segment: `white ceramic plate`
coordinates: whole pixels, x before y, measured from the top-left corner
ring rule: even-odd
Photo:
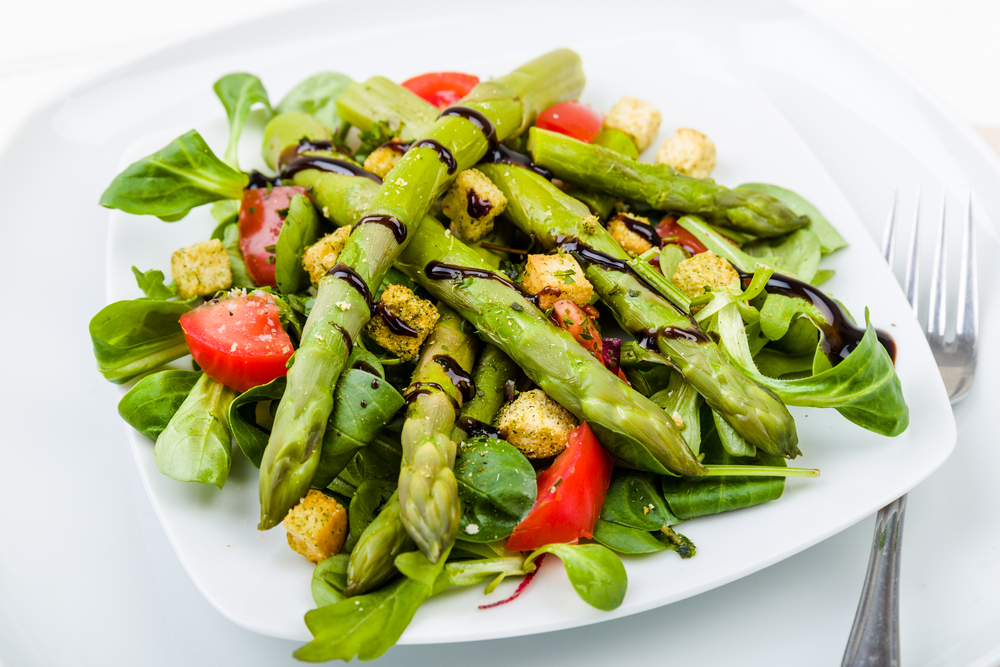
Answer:
[[[511,34],[501,54],[456,58],[447,44],[420,39],[430,31],[458,29],[460,22],[445,18],[429,22],[423,29],[382,27],[378,34],[392,37],[396,48],[354,55],[344,45],[368,38],[364,32],[319,28],[310,39],[244,52],[237,62],[205,62],[191,67],[190,96],[199,100],[198,110],[214,101],[210,86],[215,77],[237,69],[258,73],[275,101],[298,80],[321,69],[334,67],[359,80],[377,72],[398,79],[434,69],[461,69],[487,78],[564,43],[581,53],[589,82],[582,99],[605,111],[622,95],[633,94],[655,103],[664,113],[663,131],[655,146],[678,126],[694,126],[715,139],[720,157],[714,177],[726,185],[749,181],[773,182],[796,190],[815,203],[834,222],[852,246],[823,261],[838,276],[824,287],[859,317],[870,307],[874,324],[890,331],[899,345],[898,370],[911,411],[911,428],[896,440],[879,437],[854,426],[832,411],[794,409],[804,457],[795,464],[822,469],[819,480],[789,480],[783,498],[767,505],[687,522],[681,530],[699,546],[698,556],[686,562],[669,553],[627,559],[630,587],[623,606],[611,613],[598,612],[577,599],[559,566],[548,564],[518,603],[477,613],[476,606],[508,594],[506,587],[485,600],[478,588],[433,599],[420,610],[400,643],[438,643],[516,636],[593,623],[646,610],[709,590],[779,561],[846,528],[920,482],[944,461],[955,443],[954,421],[931,355],[892,274],[886,268],[868,234],[821,165],[786,122],[725,57],[700,50],[701,38],[685,30],[598,40],[584,29],[569,39]],[[301,617],[312,605],[309,592],[310,565],[287,548],[282,530],[257,533],[256,471],[239,455],[225,489],[179,484],[157,473],[149,441],[132,433],[133,449],[151,500],[177,554],[199,589],[219,611],[240,625],[263,634],[300,640],[309,638]],[[107,276],[109,301],[138,296],[129,267],[168,269],[171,250],[207,238],[214,224],[206,208],[173,225],[111,212]],[[121,158],[121,166],[144,156],[194,125],[219,154],[225,146],[225,124],[220,107],[214,117],[175,111],[164,113],[158,127],[130,147]],[[242,167],[258,166],[259,130],[251,126],[242,145]],[[145,77],[131,83],[147,87],[155,77]]]

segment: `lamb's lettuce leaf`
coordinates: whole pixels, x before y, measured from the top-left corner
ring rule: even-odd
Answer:
[[[224,76],[214,83],[213,89],[225,108],[229,124],[229,139],[223,160],[234,169],[239,169],[237,154],[238,141],[244,125],[252,107],[256,104],[263,104],[270,112],[270,103],[266,90],[258,77],[247,73],[233,73]]]

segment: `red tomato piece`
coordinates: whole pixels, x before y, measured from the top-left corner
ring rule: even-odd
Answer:
[[[286,363],[293,352],[292,341],[280,325],[278,308],[270,295],[260,290],[246,295],[234,292],[224,298],[212,300],[182,315],[180,321],[188,347],[195,361],[212,378],[240,392],[268,382],[287,373]]]
[[[592,315],[588,314],[585,310],[572,301],[566,299],[557,301],[552,305],[557,325],[566,330],[585,348],[599,360],[603,363],[603,340]]]
[[[600,444],[585,421],[568,434],[567,447],[554,461],[550,467],[538,475],[536,500],[530,513],[514,530],[508,539],[507,548],[513,551],[531,551],[546,544],[574,542],[582,537],[591,538],[593,528],[599,516],[611,478],[612,459]]]
[[[564,134],[581,141],[589,143],[602,128],[604,121],[603,115],[584,104],[578,101],[567,101],[553,105],[538,115],[536,125],[539,129],[543,129]]]
[[[443,109],[454,104],[468,93],[480,81],[477,76],[456,72],[436,72],[420,75],[404,81],[401,85],[438,108]]]
[[[692,254],[698,254],[707,251],[707,248],[690,232],[677,223],[677,218],[668,215],[664,217],[656,227],[656,232],[663,241],[679,245]]]
[[[270,188],[245,189],[238,218],[240,247],[247,265],[248,272],[257,284],[263,286],[275,286],[275,255],[273,250],[285,218],[278,211],[284,212],[289,208],[291,200],[296,194],[306,194],[305,188],[298,186],[277,186]]]

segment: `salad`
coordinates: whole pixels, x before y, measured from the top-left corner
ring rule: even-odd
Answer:
[[[100,197],[103,206],[172,222],[208,203],[218,223],[202,242],[173,252],[170,283],[161,271],[132,268],[144,298],[113,303],[94,316],[89,327],[99,370],[112,383],[134,383],[118,407],[123,419],[152,440],[158,470],[175,480],[224,486],[233,459],[232,441],[259,470],[260,530],[284,525],[290,546],[316,564],[311,592],[318,607],[305,616],[314,639],[294,654],[307,661],[378,657],[394,644],[423,602],[447,589],[519,577],[526,586],[548,553],[560,559],[576,592],[597,609],[612,610],[623,601],[628,577],[619,555],[668,551],[694,558],[696,546],[675,529],[682,521],[778,499],[788,476],[816,476],[818,471],[786,466],[801,452],[789,405],[834,408],[857,426],[891,437],[906,430],[909,415],[893,365],[892,338],[853,317],[817,287],[832,274],[819,268],[820,258],[846,245],[832,225],[807,201],[780,186],[752,183],[729,189],[710,180],[716,146],[697,130],[681,129],[658,148],[655,165],[639,160],[661,127],[661,112],[636,97],[625,97],[605,115],[578,101],[585,80],[579,56],[562,48],[489,82],[457,72],[428,73],[398,84],[378,76],[360,84],[330,71],[311,76],[273,107],[260,79],[231,73],[214,84],[229,119],[230,140],[221,160],[194,130],[125,169]],[[242,172],[235,147],[254,105],[269,111],[261,153],[273,173]],[[190,354],[193,371],[163,367]]]

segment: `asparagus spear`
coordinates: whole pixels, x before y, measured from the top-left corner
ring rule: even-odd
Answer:
[[[460,170],[473,165],[484,155],[489,145],[488,133],[464,115],[449,115],[438,118],[425,139],[415,144],[388,175],[358,222],[369,222],[356,226],[334,269],[320,281],[319,292],[288,374],[287,388],[277,410],[274,427],[260,467],[259,486],[261,509],[260,530],[276,526],[307,490],[316,467],[326,421],[332,407],[332,392],[352,343],[371,316],[370,296],[414,233],[432,203]],[[488,119],[498,141],[525,131],[538,112],[557,102],[578,96],[584,82],[579,58],[574,52],[563,49],[547,54],[498,79],[478,84],[461,104]]]
[[[583,257],[586,276],[602,299],[611,306],[624,328],[638,338],[646,336],[733,428],[748,441],[769,453],[792,458],[799,453],[794,422],[786,407],[774,394],[738,371],[719,350],[715,343],[701,333],[692,319],[628,271],[616,271],[598,262],[586,262],[586,252]],[[502,191],[508,202],[505,215],[544,248],[555,248],[563,240],[577,240],[625,268],[628,256],[607,230],[595,221],[586,206],[564,193],[533,171],[513,165],[479,165],[479,169]],[[693,333],[679,336],[657,335],[649,337],[649,333],[674,330]]]
[[[742,188],[728,189],[708,179],[697,179],[680,174],[667,165],[652,165],[639,162],[607,148],[583,143],[563,135],[532,127],[528,148],[536,164],[552,172],[562,180],[609,193],[624,199],[643,202],[656,209],[700,214],[717,225],[751,233],[759,237],[778,236],[809,225],[809,217],[797,215],[774,197]]]
[[[459,441],[464,440],[477,426],[490,424],[502,405],[506,400],[506,387],[508,382],[512,382],[521,376],[521,370],[513,360],[500,349],[492,345],[486,345],[477,362],[473,376],[476,393],[472,400],[463,404],[458,422],[452,434],[452,438]]]
[[[454,542],[460,518],[457,485],[453,471],[457,447],[450,437],[456,418],[456,407],[471,397],[474,388],[470,374],[478,347],[478,340],[465,333],[466,324],[453,310],[439,303],[440,319],[423,347],[411,384],[405,393],[409,402],[401,436],[403,452],[398,491],[402,519],[407,531],[428,559],[436,563],[440,557]]]

